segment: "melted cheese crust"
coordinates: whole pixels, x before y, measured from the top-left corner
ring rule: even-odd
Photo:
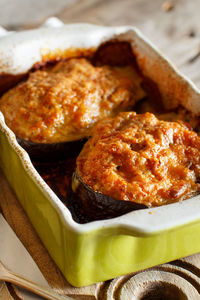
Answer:
[[[145,204],[149,206],[157,206],[185,199],[189,197],[200,190],[200,186],[198,182],[200,174],[200,137],[183,124],[175,122],[160,121],[152,113],[138,114],[134,112],[127,112],[125,113],[120,113],[117,117],[104,120],[99,122],[93,132],[93,136],[85,145],[77,160],[77,165],[78,171],[84,181],[94,190],[117,199],[128,201],[132,201]]]
[[[66,61],[62,61],[58,63],[50,69],[46,68],[30,73],[28,79],[14,88],[5,93],[0,100],[0,108],[4,115],[7,124],[15,133],[18,137],[35,142],[44,143],[52,143],[76,140],[90,135],[91,129],[96,122],[104,117],[116,115],[118,111],[123,111],[135,104],[135,102],[143,97],[144,93],[140,86],[141,80],[132,66],[121,67],[102,66],[95,67],[86,58],[73,58]]]

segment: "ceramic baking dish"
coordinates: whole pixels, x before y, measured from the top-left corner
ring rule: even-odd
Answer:
[[[5,124],[3,115],[0,113],[0,164],[10,184],[14,190],[20,202],[48,251],[64,275],[71,284],[77,286],[87,285],[170,261],[200,251],[200,195],[184,201],[160,207],[132,212],[116,218],[82,224],[77,223],[73,220],[70,212],[43,180],[34,168],[27,153],[17,143],[14,133]],[[0,39],[0,74],[21,74],[26,72],[36,63],[51,57],[62,55],[69,49],[86,49],[94,48],[103,42],[112,39],[130,42],[138,64],[144,75],[156,82],[167,108],[175,108],[179,103],[194,113],[200,114],[200,93],[190,81],[185,78],[143,37],[139,31],[132,27],[105,27],[86,24],[64,25],[59,28],[42,28],[34,30],[11,34]]]

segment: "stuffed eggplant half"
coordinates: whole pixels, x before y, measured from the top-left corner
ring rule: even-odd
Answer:
[[[106,117],[115,115],[120,111],[129,110],[139,99],[143,98],[145,94],[141,86],[141,78],[133,64],[113,65],[104,64],[98,61],[98,52],[97,50],[93,60],[85,57],[79,57],[67,59],[48,66],[45,66],[33,72],[30,72],[27,79],[5,93],[0,100],[0,108],[4,115],[6,123],[16,135],[20,144],[28,151],[32,158],[44,160],[51,158],[56,159],[62,156],[75,155],[79,152],[84,142],[91,134],[91,130],[96,122]]]
[[[106,119],[99,122],[93,130],[92,138],[87,141],[77,159],[77,167],[73,177],[72,185],[74,206],[80,214],[86,215],[86,220],[104,219],[118,216],[136,209],[140,209],[167,204],[183,200],[192,196],[200,191],[200,185],[198,181],[200,174],[200,138],[194,131],[190,130],[191,126],[185,123],[171,122],[159,120],[153,113],[136,114],[135,112],[124,112],[115,117]]]

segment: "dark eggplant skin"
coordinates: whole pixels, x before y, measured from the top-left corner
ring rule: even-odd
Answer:
[[[136,210],[144,209],[148,208],[148,206],[134,202],[121,200],[117,200],[109,196],[107,196],[99,192],[95,191],[85,183],[81,177],[77,170],[73,173],[72,180],[72,191],[69,196],[69,206],[73,208],[73,212],[76,216],[81,222],[86,222],[113,218],[127,213]]]
[[[56,143],[38,143],[22,139],[17,137],[17,140],[20,145],[27,151],[31,159],[31,160],[36,161],[49,162],[54,161],[58,161],[77,156],[80,152],[84,144],[87,140],[86,138],[84,139],[77,140],[73,141]]]

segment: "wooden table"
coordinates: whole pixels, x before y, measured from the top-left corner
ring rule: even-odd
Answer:
[[[172,1],[154,0],[88,0],[48,1],[48,9],[46,9],[43,1],[29,1],[36,4],[31,9],[25,4],[26,0],[21,1],[20,7],[18,1],[12,0],[13,5],[12,10],[16,12],[17,17],[13,16],[11,24],[9,14],[6,20],[5,14],[1,19],[2,10],[0,10],[0,25],[6,25],[8,29],[12,29],[31,28],[43,22],[50,14],[58,17],[66,23],[85,22],[107,25],[123,25],[128,24],[136,26],[163,51],[182,72],[195,82],[198,87],[200,87],[200,26],[198,26],[200,21],[200,0],[176,0]],[[46,278],[52,286],[60,292],[68,294],[73,298],[83,300],[102,299],[142,299],[198,299],[200,291],[200,253],[171,263],[156,267],[146,271],[121,277],[113,280],[88,287],[78,289],[70,286],[65,280],[46,252],[39,239],[22,210],[12,192],[9,188],[5,179],[0,175],[0,187],[3,195],[0,200],[1,206],[5,216],[33,257],[39,266]],[[7,287],[4,286],[4,292],[7,293]],[[0,299],[7,299],[2,296],[1,292]],[[14,208],[15,215],[11,214]],[[0,4],[6,1],[0,0]],[[25,5],[23,10],[21,5]],[[9,11],[8,7],[4,11]],[[11,4],[11,0],[7,1]]]

